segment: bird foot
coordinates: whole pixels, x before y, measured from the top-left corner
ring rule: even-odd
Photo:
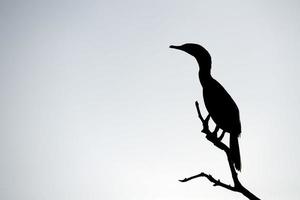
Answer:
[[[212,132],[211,136],[217,139],[218,137],[216,132]]]

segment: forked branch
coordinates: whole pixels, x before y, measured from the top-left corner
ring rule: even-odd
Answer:
[[[195,103],[199,119],[201,120],[203,128],[202,131],[206,136],[207,140],[214,144],[216,147],[224,151],[226,154],[232,177],[234,184],[233,186],[224,183],[218,179],[215,179],[212,175],[201,172],[200,174],[179,180],[181,182],[186,182],[196,178],[203,177],[207,178],[209,181],[213,183],[213,186],[219,186],[235,192],[238,192],[242,194],[246,197],[251,200],[261,200],[253,194],[243,186],[240,182],[238,178],[238,175],[236,171],[230,154],[230,150],[227,146],[227,145],[217,138],[217,135],[212,133],[209,129],[209,121],[210,117],[209,115],[204,119],[200,111],[198,102],[196,101]]]

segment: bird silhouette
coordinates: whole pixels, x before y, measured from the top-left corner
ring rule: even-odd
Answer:
[[[239,146],[238,139],[241,133],[241,126],[239,114],[239,110],[236,104],[232,98],[220,83],[214,79],[211,75],[211,57],[208,51],[200,45],[191,43],[187,43],[180,46],[171,45],[170,48],[181,50],[193,56],[197,60],[199,67],[199,79],[203,89],[203,96],[205,105],[208,112],[211,117],[215,123],[216,127],[213,133],[217,138],[217,133],[219,129],[222,129],[222,134],[218,139],[221,141],[226,131],[230,134],[229,144],[230,152],[234,165],[237,170],[241,171],[241,162]]]

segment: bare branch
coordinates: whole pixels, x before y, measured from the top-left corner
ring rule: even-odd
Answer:
[[[201,172],[200,174],[187,178],[186,178],[182,180],[178,180],[181,182],[186,182],[193,179],[201,177],[206,177],[210,182],[214,183],[213,186],[220,186],[233,191],[236,191],[235,188],[230,185],[224,183],[219,180],[217,180],[212,176],[209,174],[203,173],[205,172]]]
[[[238,178],[238,175],[236,171],[230,154],[230,150],[221,140],[217,138],[216,134],[213,134],[209,129],[209,121],[210,117],[209,115],[204,119],[200,111],[199,104],[196,100],[195,105],[197,110],[198,116],[202,123],[203,128],[202,132],[206,134],[206,136],[207,140],[214,144],[217,147],[225,152],[226,154],[232,177],[234,184],[234,186],[229,185],[222,182],[218,179],[218,180],[209,174],[202,172],[200,174],[186,178],[178,181],[182,182],[186,182],[196,178],[202,177],[206,177],[209,181],[213,183],[213,186],[219,186],[227,189],[233,191],[238,192],[242,194],[251,200],[261,200],[253,194],[243,186],[240,182]]]

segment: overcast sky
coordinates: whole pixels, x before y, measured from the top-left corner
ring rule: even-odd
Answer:
[[[242,183],[251,191],[262,199],[298,199],[300,195],[300,155],[298,126],[300,117],[300,82],[299,77],[300,53],[300,3],[295,0],[278,1],[254,0],[245,1],[231,0],[223,1],[207,0],[181,1],[177,0],[93,1],[16,1],[0,1],[0,86],[1,90],[0,107],[0,199],[11,200],[100,200],[197,200],[202,199],[213,200],[246,199],[241,195],[213,185],[205,179],[198,179],[182,184],[178,180],[204,171],[228,183],[232,182],[225,154],[208,142],[200,131],[201,127],[194,105],[194,100],[199,100],[204,111],[201,87],[198,80],[196,61],[188,54],[168,48],[170,44],[178,45],[188,42],[199,43],[211,53],[213,63],[212,74],[223,85],[235,100],[240,109],[242,128],[240,143],[243,170],[239,176]]]

